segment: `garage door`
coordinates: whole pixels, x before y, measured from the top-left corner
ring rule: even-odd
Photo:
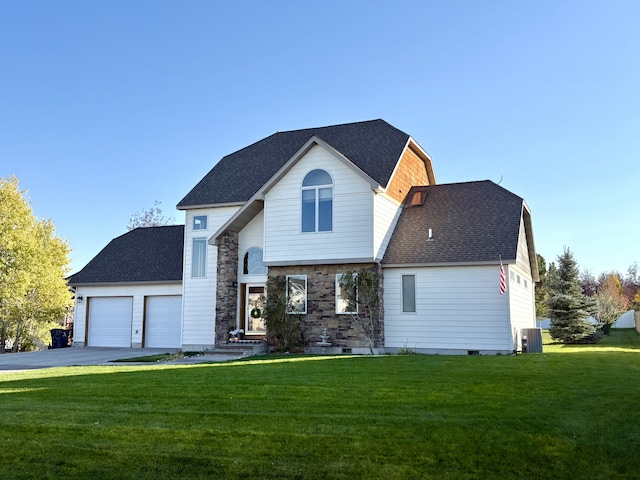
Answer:
[[[153,348],[179,348],[182,346],[181,337],[181,318],[182,298],[179,294],[175,296],[150,296],[146,298],[145,339],[144,347]]]
[[[111,347],[131,347],[132,310],[133,302],[132,297],[92,297],[89,301],[88,334],[88,346]]]

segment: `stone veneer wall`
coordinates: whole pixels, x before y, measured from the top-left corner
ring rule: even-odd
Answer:
[[[302,315],[303,330],[304,338],[309,346],[315,346],[316,342],[320,341],[323,328],[327,329],[329,340],[333,347],[354,348],[368,348],[369,344],[361,326],[353,320],[350,314],[336,314],[335,300],[336,296],[335,280],[337,274],[360,270],[366,268],[378,275],[379,283],[379,311],[380,323],[374,339],[374,347],[384,347],[383,298],[383,276],[380,264],[369,263],[367,264],[312,265],[292,266],[270,266],[268,270],[269,276],[301,275],[307,275],[307,314]]]
[[[228,332],[236,328],[238,289],[238,232],[227,231],[218,241],[216,300],[215,344],[224,344],[228,342]]]

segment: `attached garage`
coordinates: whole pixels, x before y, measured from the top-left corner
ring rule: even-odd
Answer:
[[[98,347],[131,347],[131,341],[133,310],[133,297],[129,296],[121,297],[93,297],[88,300],[88,329],[87,342],[89,346]]]
[[[144,340],[144,346],[148,348],[180,348],[182,344],[181,339],[181,317],[182,297],[179,295],[169,295],[165,296],[146,296],[145,307]]]
[[[183,247],[184,243],[184,225],[137,228],[113,240],[79,272],[69,277],[68,284],[75,289],[75,303],[74,346],[101,346],[139,348],[144,346],[152,348],[182,348],[181,316]]]

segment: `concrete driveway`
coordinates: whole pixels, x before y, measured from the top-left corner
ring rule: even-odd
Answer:
[[[119,365],[110,362],[117,360],[166,353],[173,350],[169,349],[86,347],[71,347],[31,352],[25,352],[0,355],[0,373],[21,370],[68,366],[105,365]],[[193,363],[220,362],[239,358],[243,355],[234,353],[224,354],[214,353],[216,354],[207,354],[195,357],[189,357],[165,363],[178,364]],[[152,365],[149,363],[141,363],[138,365]]]

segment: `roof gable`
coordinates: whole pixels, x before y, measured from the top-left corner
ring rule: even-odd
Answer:
[[[407,203],[399,218],[383,259],[383,264],[390,265],[395,264],[399,265],[416,264],[429,265],[463,263],[499,263],[501,257],[504,262],[515,262],[517,253],[519,235],[524,205],[523,199],[490,181],[481,181],[428,186],[412,189],[407,198]],[[424,191],[426,195],[423,202],[413,206],[409,204],[415,190]],[[433,238],[428,239],[430,230]]]
[[[182,262],[184,238],[184,225],[137,228],[114,239],[87,264],[82,270],[68,278],[68,283],[72,285],[138,282],[182,282]]]
[[[246,202],[314,136],[325,142],[383,187],[386,186],[410,137],[381,119],[370,121],[276,133],[247,147],[222,158],[213,168],[178,204],[179,210],[198,206],[240,203]]]

